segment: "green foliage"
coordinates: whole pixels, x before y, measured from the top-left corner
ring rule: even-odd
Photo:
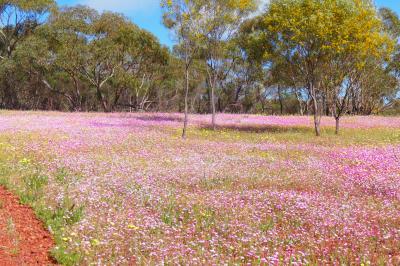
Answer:
[[[2,0],[0,3],[0,7],[9,6],[13,6],[27,12],[31,11],[36,12],[42,12],[47,9],[48,9],[53,5],[56,3],[52,0]]]
[[[380,9],[379,10],[379,14],[381,18],[385,28],[388,32],[392,34],[395,38],[399,38],[400,36],[400,20],[398,14],[397,14],[392,10],[388,8],[382,8]]]
[[[275,223],[272,217],[267,217],[261,222],[260,226],[260,230],[263,232],[268,232],[268,231],[273,229],[275,227]]]
[[[73,225],[80,221],[84,215],[84,206],[77,206],[73,199],[68,196],[69,174],[65,169],[61,169],[56,173],[55,178],[65,190],[65,195],[62,201],[56,206],[50,207],[45,202],[46,192],[46,188],[48,184],[48,176],[44,175],[38,166],[31,160],[25,157],[16,162],[14,158],[20,158],[19,154],[13,154],[5,150],[6,146],[0,146],[0,184],[15,192],[19,196],[21,203],[31,206],[34,210],[38,218],[43,221],[46,226],[53,235],[56,242],[56,248],[51,252],[54,258],[63,265],[77,265],[82,258],[80,254],[70,252],[68,244],[63,240],[65,233],[65,228]]]

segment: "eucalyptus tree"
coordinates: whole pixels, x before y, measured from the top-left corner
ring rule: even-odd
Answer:
[[[46,40],[49,50],[52,55],[52,60],[47,62],[56,72],[57,78],[52,81],[45,84],[49,89],[67,98],[73,111],[79,111],[83,109],[84,99],[88,98],[89,92],[85,83],[82,79],[82,67],[87,59],[85,58],[88,42],[87,35],[90,30],[92,18],[96,16],[96,11],[82,6],[68,7],[53,10],[46,24],[36,30],[37,37]],[[64,84],[54,84],[62,82]]]
[[[229,56],[229,50],[232,40],[239,31],[241,24],[252,14],[258,9],[258,1],[254,0],[197,0],[196,13],[199,14],[196,22],[200,28],[199,37],[202,55],[206,62],[207,66],[208,83],[210,99],[210,104],[212,115],[212,128],[216,129],[216,110],[215,91],[221,84],[228,75],[237,59]]]
[[[264,14],[258,20],[259,24],[253,37],[265,47],[264,54],[264,59],[272,64],[284,61],[299,74],[300,80],[307,89],[313,103],[315,132],[318,137],[320,133],[320,124],[322,113],[322,99],[326,97],[324,88],[327,77],[333,75],[335,85],[329,84],[330,88],[336,88],[341,86],[352,67],[346,67],[347,62],[351,62],[351,66],[362,65],[363,58],[370,54],[380,54],[381,46],[385,48],[391,46],[391,40],[382,32],[381,22],[378,18],[376,11],[370,1],[342,0],[272,0]],[[344,72],[334,71],[332,73],[330,66],[332,62],[337,62]],[[336,98],[342,92],[338,90],[334,93]]]
[[[14,108],[18,106],[18,99],[12,73],[9,72],[7,67],[12,59],[12,55],[22,41],[33,33],[36,27],[45,21],[46,15],[53,6],[54,8],[54,0],[32,0],[28,1],[24,0],[0,0],[0,59],[1,67],[0,72],[2,79],[2,101],[5,107],[10,108]]]
[[[90,19],[89,29],[86,33],[87,44],[84,48],[83,52],[85,59],[81,67],[82,76],[95,88],[97,97],[102,106],[103,109],[106,113],[112,111],[112,103],[110,99],[110,91],[105,88],[106,86],[116,74],[122,66],[123,56],[122,46],[116,38],[124,27],[130,23],[127,19],[118,14],[107,12],[100,14],[96,13]]]
[[[393,39],[397,41],[393,53],[387,66],[387,70],[391,72],[399,81],[400,77],[400,18],[398,14],[392,10],[388,8],[380,8],[379,11],[380,18],[382,19],[385,28],[387,32],[391,35]],[[391,104],[397,103],[400,99],[400,87],[398,84],[397,89],[394,97],[391,102]]]
[[[398,89],[398,81],[389,68],[388,68],[378,60],[369,60],[362,69],[359,69],[359,74],[358,78],[350,90],[350,97],[349,110],[354,114],[368,115],[381,113],[396,103],[395,98],[396,100]]]
[[[146,110],[153,102],[151,99],[156,97],[157,92],[155,90],[159,85],[160,78],[163,81],[163,73],[168,63],[169,57],[169,52],[167,48],[162,46],[152,34],[140,28],[133,24],[127,24],[114,37],[115,42],[119,44],[122,52],[122,64],[116,75],[112,80],[112,84],[115,88],[114,105],[118,105],[127,106],[136,110]],[[126,100],[121,98],[128,98],[128,103]],[[123,102],[119,103],[120,98]]]
[[[173,29],[183,55],[185,64],[186,82],[186,95],[189,90],[189,69],[195,55],[199,51],[207,66],[207,81],[209,92],[210,107],[212,114],[212,128],[215,129],[216,125],[216,111],[215,90],[228,75],[231,70],[235,60],[229,57],[228,52],[233,38],[238,31],[240,24],[253,12],[257,9],[257,2],[252,0],[166,0],[162,2],[165,11],[164,14],[164,24],[169,28]],[[184,124],[183,137],[185,137],[187,121],[187,94],[185,100],[185,120]]]
[[[16,48],[19,42],[23,40],[27,36],[33,33],[34,29],[39,25],[45,21],[45,17],[46,15],[54,5],[54,0],[32,0],[28,1],[24,0],[0,0],[0,59],[4,59],[6,57],[10,57],[12,53]]]
[[[388,8],[380,8],[379,11],[379,15],[383,23],[386,30],[395,38],[399,38],[400,36],[400,19],[398,14],[394,11]]]
[[[189,109],[188,102],[190,82],[190,69],[196,56],[197,56],[199,47],[198,44],[199,42],[200,26],[198,22],[201,18],[201,15],[198,11],[198,0],[162,0],[162,6],[164,10],[163,19],[165,26],[173,31],[177,44],[176,50],[178,55],[181,55],[184,63],[184,70],[185,74],[184,83],[185,90],[184,103],[184,123],[182,133],[182,138],[186,138],[187,127],[188,123],[188,113]]]
[[[219,110],[233,112],[246,112],[255,111],[262,97],[266,99],[265,90],[269,90],[269,76],[263,68],[259,61],[248,55],[244,46],[243,40],[243,36],[240,32],[230,43],[227,54],[232,61],[228,63],[227,67],[230,67],[230,71],[226,71],[226,75],[221,79],[218,103]]]
[[[350,92],[362,78],[363,74],[367,72],[371,74],[374,72],[380,77],[386,77],[385,73],[390,74],[385,70],[390,63],[391,54],[395,45],[395,41],[386,29],[383,22],[378,16],[377,11],[370,1],[356,2],[350,1],[335,13],[338,18],[335,20],[341,27],[337,33],[339,44],[334,49],[327,64],[327,71],[322,80],[322,87],[325,87],[326,98],[329,99],[329,103],[331,110],[336,122],[336,128],[335,133],[338,134],[340,126],[340,117],[348,111]],[[386,86],[390,87],[393,83],[389,81],[391,77],[387,77],[387,83],[382,85],[380,90],[382,96],[385,95]],[[368,83],[358,89],[368,90]]]
[[[257,16],[246,21],[241,25],[240,32],[236,39],[240,48],[243,53],[243,57],[252,69],[258,69],[254,78],[255,83],[260,85],[258,101],[261,105],[263,113],[266,109],[265,102],[270,101],[274,98],[278,98],[280,113],[284,113],[284,94],[287,96],[292,95],[299,106],[289,106],[293,109],[298,109],[301,115],[305,113],[307,93],[304,90],[304,77],[299,72],[284,56],[280,57],[273,57],[271,53],[272,45],[268,40],[270,40],[270,33],[264,29],[263,20],[263,16]]]

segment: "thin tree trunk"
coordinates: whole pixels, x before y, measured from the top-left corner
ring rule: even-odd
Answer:
[[[336,125],[335,130],[335,134],[338,135],[339,134],[340,126],[340,115],[339,117],[335,117]]]
[[[104,110],[104,112],[108,113],[111,112],[111,111],[107,105],[106,101],[104,99],[101,101],[102,105],[102,106]]]
[[[215,130],[216,128],[216,114],[215,101],[214,90],[214,86],[212,86],[211,89],[211,99],[212,115],[212,129]]]
[[[320,128],[320,119],[321,121],[320,113],[320,109],[318,105],[318,101],[315,89],[312,84],[311,86],[310,84],[310,92],[313,104],[314,110],[314,120],[315,132],[316,136],[320,136],[321,135]]]
[[[185,110],[183,111],[185,111],[184,124],[183,128],[182,137],[184,140],[186,137],[187,128],[188,120],[188,102],[189,84],[189,68],[188,63],[187,63],[185,71],[186,71],[185,80],[186,85],[185,92],[185,97],[184,101],[185,107],[184,106]]]
[[[216,128],[216,116],[215,97],[215,79],[211,73],[212,72],[208,69],[207,69],[209,84],[209,85],[211,89],[210,105],[212,114],[212,129],[215,130]]]
[[[304,114],[304,109],[302,101],[300,96],[296,88],[294,91],[294,92],[299,105],[299,111],[301,116],[305,115]]]
[[[320,130],[320,118],[316,110],[314,113],[314,120],[315,130],[316,136],[320,137],[319,136],[321,135]],[[314,106],[315,108],[315,103]]]
[[[74,110],[80,112],[82,109],[82,98],[79,87],[79,83],[76,77],[72,76],[75,87],[76,99],[76,103],[74,103]]]
[[[280,114],[283,115],[283,101],[281,92],[281,88],[282,87],[278,86],[278,98],[280,106]]]

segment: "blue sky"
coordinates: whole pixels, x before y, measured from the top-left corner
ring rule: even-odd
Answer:
[[[78,4],[87,5],[101,11],[104,10],[109,10],[122,13],[131,19],[141,27],[151,32],[159,38],[160,42],[171,47],[172,41],[169,31],[162,25],[161,16],[160,0],[56,0],[59,5],[74,5]],[[390,7],[400,14],[400,4],[399,0],[375,0],[376,5],[380,7],[383,6]]]

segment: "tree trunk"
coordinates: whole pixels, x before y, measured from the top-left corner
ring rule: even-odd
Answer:
[[[212,116],[212,129],[215,130],[216,128],[216,112],[214,91],[214,86],[215,85],[211,84],[211,100]]]
[[[184,119],[184,124],[183,128],[182,137],[184,140],[186,137],[187,128],[188,120],[188,102],[189,84],[189,68],[187,64],[186,67],[185,72],[186,70],[185,80],[186,86],[185,90],[184,109],[185,114]]]
[[[320,113],[320,109],[318,103],[318,101],[315,89],[312,84],[311,86],[310,84],[310,92],[313,104],[314,110],[314,120],[315,132],[316,136],[320,136],[321,135],[320,128],[320,122],[321,118]]]
[[[18,109],[19,107],[19,103],[17,94],[15,89],[10,86],[8,80],[5,79],[3,83],[4,83],[4,89],[3,91],[4,95],[4,99],[3,97],[5,108],[10,109]]]
[[[299,111],[301,116],[305,115],[304,114],[304,109],[302,101],[300,96],[298,92],[297,91],[296,89],[295,91],[295,95],[299,105]]]
[[[283,101],[282,97],[281,88],[282,87],[278,86],[278,98],[280,106],[280,114],[283,115]]]
[[[338,135],[339,134],[340,124],[340,117],[335,117],[336,125],[335,130],[335,134]]]
[[[304,114],[304,112],[302,104],[300,102],[299,107],[300,115],[303,116]]]
[[[108,107],[106,102],[103,98],[102,102],[101,100],[102,106],[104,110],[104,112],[108,113],[111,112],[110,108]]]
[[[82,97],[80,92],[79,83],[76,77],[72,77],[73,79],[74,84],[75,88],[76,100],[74,104],[74,111],[76,111],[80,112],[82,109]]]
[[[316,113],[314,113],[314,120],[315,130],[316,136],[320,137],[319,136],[321,135],[320,130],[320,118],[318,114]]]
[[[100,88],[98,86],[97,90],[97,94],[98,98],[100,101],[102,105],[104,112],[109,113],[107,112],[111,112],[111,111],[103,94],[102,93]]]

